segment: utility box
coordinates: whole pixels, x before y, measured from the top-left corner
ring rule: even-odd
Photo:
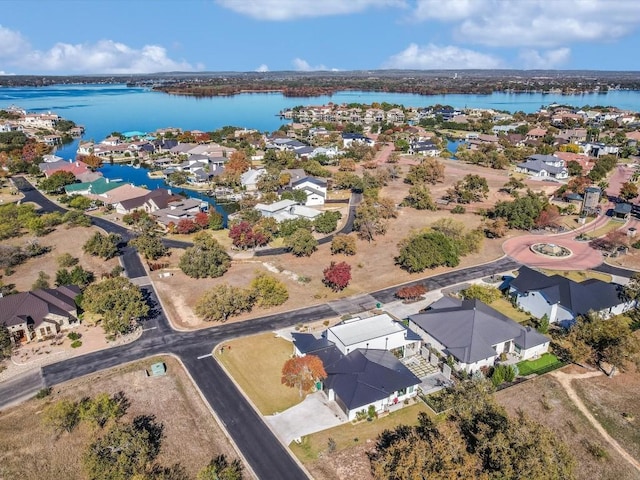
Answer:
[[[163,362],[157,362],[159,363],[152,364],[150,370],[145,370],[148,377],[149,376],[155,377],[159,376],[163,376],[166,375],[166,364]]]

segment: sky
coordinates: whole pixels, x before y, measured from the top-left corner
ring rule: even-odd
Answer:
[[[7,0],[0,0],[0,75],[25,74],[52,75],[152,73],[174,71],[289,71],[407,69],[495,69],[640,70],[640,0]]]

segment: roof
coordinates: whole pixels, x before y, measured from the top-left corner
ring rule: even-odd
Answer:
[[[420,384],[420,380],[390,352],[383,350],[370,350],[358,349],[332,363],[324,365],[328,376],[324,383],[328,387],[334,390],[336,394],[349,410],[365,407],[389,396],[402,389]]]
[[[463,363],[470,364],[498,355],[493,345],[511,340],[516,340],[523,335],[523,327],[499,312],[478,300],[464,300],[457,306],[436,308],[420,314],[409,316],[410,320],[444,346],[447,352]]]
[[[286,200],[281,200],[277,202],[270,204],[259,203],[255,205],[255,209],[261,211],[273,213],[282,210],[289,208],[297,204],[297,202],[293,200],[285,199]]]
[[[123,185],[125,184],[120,181],[109,180],[103,177],[101,177],[91,182],[76,183],[65,186],[65,190],[67,194],[72,194],[75,192],[89,191],[89,193],[100,195]]]
[[[54,289],[40,289],[6,296],[0,298],[0,324],[5,324],[9,327],[32,321],[35,327],[42,323],[47,315],[52,314],[64,316],[69,316],[69,311],[76,310],[75,298],[81,293],[79,287],[72,285],[58,287]]]
[[[628,203],[617,203],[614,208],[614,212],[617,213],[623,214],[627,214],[631,213],[632,209],[632,205]]]
[[[134,198],[139,197],[145,196],[149,191],[148,189],[135,186],[131,184],[122,184],[114,189],[110,190],[101,196],[104,198],[105,203],[115,204],[127,200]]]
[[[327,184],[326,180],[321,179],[316,177],[309,176],[294,180],[296,181],[292,181],[292,186],[295,187],[304,183],[311,183],[320,187],[325,187],[326,189]]]
[[[328,329],[344,346],[354,345],[365,341],[390,335],[403,332],[407,330],[403,325],[395,321],[387,314],[381,314],[366,318],[359,318],[352,320],[348,320]]]
[[[548,164],[541,160],[537,159],[531,159],[517,165],[519,169],[520,168],[525,169],[530,171],[539,172],[544,170],[552,174],[556,174],[567,171],[565,167],[558,167]]]
[[[518,276],[510,282],[510,286],[523,294],[531,292],[540,292],[549,304],[559,304],[576,315],[583,315],[592,310],[597,312],[620,304],[624,301],[621,296],[621,286],[617,284],[604,282],[596,279],[592,279],[581,282],[576,282],[560,275],[549,276],[525,266],[518,270]]]

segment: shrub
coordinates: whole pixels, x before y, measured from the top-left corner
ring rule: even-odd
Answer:
[[[78,340],[76,340],[71,343],[71,348],[77,348],[81,346],[82,346],[82,341]]]
[[[493,287],[484,286],[482,285],[474,284],[469,287],[461,292],[462,296],[466,299],[476,299],[484,303],[489,304],[495,301],[500,298],[501,294],[499,290]]]
[[[70,340],[75,341],[80,339],[82,335],[76,332],[70,332],[67,336]]]
[[[451,213],[456,214],[463,214],[467,211],[466,210],[463,206],[459,205],[456,205],[451,211]]]
[[[40,399],[44,398],[50,395],[52,391],[51,387],[48,387],[40,389],[37,393],[36,392],[35,398]]]
[[[395,295],[398,298],[405,300],[414,300],[419,298],[428,291],[425,286],[421,284],[417,284],[419,285],[407,286],[403,287],[398,290]]]
[[[340,291],[347,287],[351,278],[351,266],[344,262],[337,263],[333,262],[323,271],[324,276],[323,283],[335,291]]]
[[[331,248],[331,254],[337,254],[341,253],[345,255],[355,255],[356,251],[356,246],[355,237],[343,234],[338,234],[332,239]]]

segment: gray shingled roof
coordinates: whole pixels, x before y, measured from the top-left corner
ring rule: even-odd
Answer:
[[[33,321],[34,327],[40,325],[45,317],[50,313],[64,316],[68,316],[70,310],[76,310],[75,299],[80,293],[80,289],[74,285],[69,286],[63,286],[53,289],[40,289],[27,292],[19,293],[0,298],[0,324],[5,324],[9,326],[17,325],[29,320]]]
[[[518,276],[510,282],[510,286],[523,294],[534,291],[540,292],[549,304],[559,304],[576,315],[583,315],[592,310],[596,312],[616,306],[623,302],[621,285],[605,282],[595,279],[591,279],[581,282],[576,282],[560,275],[549,276],[525,266],[518,270]]]
[[[497,355],[493,345],[511,340],[516,340],[523,335],[523,327],[499,312],[478,300],[464,300],[457,306],[432,309],[424,313],[411,316],[408,318],[445,347],[446,351],[463,363],[471,364]],[[529,341],[535,341],[533,335]]]

